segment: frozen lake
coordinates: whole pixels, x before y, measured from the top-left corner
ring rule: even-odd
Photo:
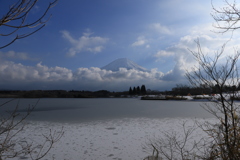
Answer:
[[[193,120],[203,121],[203,119],[209,120],[213,120],[212,116],[201,107],[202,102],[182,101],[148,101],[131,98],[123,98],[119,99],[113,98],[104,99],[41,99],[28,119],[28,123],[20,136],[27,137],[33,139],[37,142],[41,142],[41,135],[48,133],[49,129],[55,130],[59,130],[64,126],[64,134],[60,141],[59,141],[45,158],[50,160],[53,157],[60,160],[111,160],[115,159],[120,160],[141,160],[152,152],[145,153],[143,147],[152,138],[162,135],[162,132],[169,131],[177,131],[181,136],[182,128],[181,123],[186,121],[188,126],[193,125]],[[18,104],[20,113],[25,113],[27,107],[35,104],[38,99],[22,99],[12,101],[0,109],[11,110]],[[196,131],[196,137],[204,136],[204,132]],[[4,102],[8,99],[0,99],[0,103]]]
[[[211,115],[207,112],[200,106],[204,102],[182,101],[154,101],[140,100],[136,98],[101,98],[97,99],[40,99],[40,100],[32,113],[30,117],[31,120],[46,121],[63,122],[81,122],[101,120],[106,120],[128,118],[155,118],[159,119],[164,118],[211,118]],[[36,104],[38,99],[18,99],[20,100],[15,100],[5,105],[5,108],[10,108],[15,107],[18,103],[20,112],[25,112],[27,107]],[[7,100],[8,99],[0,99],[0,104]]]

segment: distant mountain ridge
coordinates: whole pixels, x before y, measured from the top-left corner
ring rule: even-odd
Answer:
[[[107,65],[101,68],[102,69],[114,71],[119,71],[120,68],[126,68],[128,70],[133,69],[135,70],[147,72],[148,70],[146,68],[142,67],[134,62],[126,58],[120,58],[116,60],[115,60]]]

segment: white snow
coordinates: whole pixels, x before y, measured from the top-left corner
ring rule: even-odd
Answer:
[[[138,118],[119,119],[106,121],[96,121],[80,123],[61,123],[29,121],[21,135],[29,138],[37,142],[41,142],[41,136],[48,133],[50,129],[60,131],[62,126],[64,129],[64,135],[44,159],[51,159],[53,158],[59,160],[114,160],[112,159],[121,160],[141,160],[150,155],[151,155],[151,151],[147,152],[142,147],[152,139],[162,135],[162,132],[169,131],[177,131],[181,136],[182,130],[182,123],[187,121],[187,126],[193,125],[195,119],[185,118],[170,118],[160,119]],[[198,139],[199,138],[205,135],[203,131],[198,130],[194,133]],[[198,121],[203,121],[203,119],[198,119]],[[212,119],[207,119],[211,121]]]
[[[102,69],[114,71],[119,71],[120,68],[126,68],[128,70],[133,69],[135,70],[147,72],[147,69],[144,68],[126,58],[120,58],[116,60],[101,68]]]

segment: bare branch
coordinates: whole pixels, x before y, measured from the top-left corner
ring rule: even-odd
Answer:
[[[24,122],[26,119],[34,109],[38,103],[40,101],[39,100],[33,105],[28,107],[26,113],[24,114],[20,114],[19,111],[19,102],[17,105],[14,109],[15,110],[6,111],[7,115],[1,115],[0,120],[0,138],[1,136],[0,143],[0,159],[13,158],[21,156],[27,156],[34,160],[40,159],[46,156],[46,155],[51,149],[55,143],[59,141],[63,134],[63,127],[59,132],[50,130],[49,133],[50,134],[42,135],[43,139],[42,144],[35,142],[27,137],[22,138],[18,135],[24,130],[25,124],[24,126]],[[7,101],[2,107],[8,103],[12,101]]]
[[[10,45],[19,39],[25,38],[35,33],[44,27],[47,21],[50,19],[51,15],[45,20],[43,19],[47,16],[48,10],[57,4],[58,0],[54,0],[54,1],[49,3],[49,4],[42,14],[39,17],[32,21],[28,23],[27,20],[31,10],[33,10],[33,7],[37,4],[39,0],[19,0],[19,1],[11,6],[10,7],[7,13],[4,14],[0,20],[0,27],[10,28],[14,29],[13,30],[7,33],[0,33],[0,37],[9,36],[14,36],[12,40],[6,44],[2,44],[0,45],[0,49],[4,48]],[[21,34],[13,35],[18,32],[20,32],[18,31],[25,28],[37,28],[27,33],[19,33]]]
[[[225,5],[224,7],[216,8],[213,3],[213,0],[212,1],[212,7],[214,12],[212,15],[212,16],[216,23],[213,26],[218,29],[222,30],[221,33],[224,33],[231,30],[235,30],[240,28],[239,19],[240,21],[240,14],[239,5],[234,0],[232,3],[228,0],[224,0]]]

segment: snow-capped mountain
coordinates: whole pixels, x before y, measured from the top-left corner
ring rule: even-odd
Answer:
[[[131,69],[135,69],[135,70],[147,72],[148,70],[143,67],[142,67],[126,58],[120,58],[116,60],[101,68],[102,69],[114,71],[119,71],[120,68],[125,68],[129,70]]]

